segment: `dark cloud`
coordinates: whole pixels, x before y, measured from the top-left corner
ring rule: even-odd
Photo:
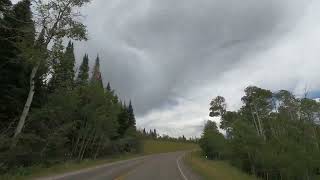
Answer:
[[[220,74],[237,62],[243,54],[250,52],[256,41],[271,34],[283,17],[284,8],[275,0],[261,1],[249,0],[240,2],[236,0],[220,1],[205,0],[199,1],[175,1],[169,0],[155,1],[140,1],[133,3],[122,1],[115,5],[111,2],[101,0],[96,2],[99,6],[92,5],[88,12],[88,22],[95,18],[94,23],[89,22],[89,30],[92,41],[88,50],[92,54],[99,52],[104,60],[103,64],[105,81],[110,81],[122,97],[133,99],[138,113],[144,113],[151,109],[162,105],[185,89],[209,79]],[[117,14],[109,13],[103,10],[113,5],[118,9]],[[116,17],[110,20],[107,16]]]

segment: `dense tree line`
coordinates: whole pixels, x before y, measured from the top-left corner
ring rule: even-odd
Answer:
[[[80,16],[78,9],[90,1],[88,0],[61,0],[34,1],[34,9],[37,13],[31,12],[31,0],[23,0],[14,5],[8,0],[1,0],[0,5],[0,133],[0,173],[4,173],[15,168],[41,164],[47,165],[72,160],[81,160],[85,158],[96,158],[116,153],[138,151],[140,146],[135,121],[133,106],[131,101],[128,106],[121,102],[109,84],[104,87],[100,70],[100,57],[96,58],[92,73],[90,76],[89,55],[85,54],[79,68],[75,67],[74,45],[71,40],[64,48],[63,40],[67,38],[75,40],[86,40],[86,27],[76,19]],[[79,69],[76,73],[75,69]]]
[[[200,140],[200,144],[207,157],[213,159],[228,159],[231,163],[247,172],[255,175],[264,179],[298,179],[315,179],[320,172],[320,155],[319,142],[320,126],[319,122],[320,118],[320,103],[306,97],[298,98],[288,91],[284,90],[274,93],[268,90],[255,87],[249,87],[245,89],[245,96],[241,99],[244,105],[237,111],[228,111],[226,103],[224,98],[219,96],[212,100],[210,110],[210,116],[221,118],[220,128],[225,130],[226,134],[222,135],[219,131],[215,122],[209,121],[206,123],[203,134]]]
[[[188,139],[183,135],[179,137],[172,137],[168,135],[164,134],[160,135],[160,133],[159,135],[156,129],[150,129],[149,131],[144,128],[145,129],[139,130],[138,131],[139,135],[141,138],[142,139],[150,139],[164,141],[181,142],[185,142],[196,143],[198,142],[198,138],[194,137],[191,137]]]

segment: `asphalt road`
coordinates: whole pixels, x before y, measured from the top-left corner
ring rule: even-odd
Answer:
[[[182,158],[186,152],[174,152],[172,153],[167,153],[155,155],[151,155],[133,159],[107,164],[93,168],[65,174],[53,177],[45,178],[40,180],[199,180],[200,178],[190,170],[190,168],[183,163]]]

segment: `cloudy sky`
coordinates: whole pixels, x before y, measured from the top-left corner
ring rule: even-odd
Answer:
[[[249,85],[255,85],[273,90],[288,89],[299,95],[307,88],[310,92],[317,92],[320,88],[320,1],[315,0],[179,0],[95,0],[84,10],[84,22],[88,27],[90,41],[86,42],[76,43],[77,47],[76,52],[79,63],[84,53],[88,52],[93,60],[98,52],[101,58],[103,77],[105,82],[110,81],[112,86],[122,99],[132,99],[136,113],[138,127],[155,128],[161,133],[165,133],[174,136],[184,135],[188,136],[199,136],[204,122],[208,117],[209,101],[217,95],[225,96],[228,103],[228,109],[237,109],[241,104],[240,99],[243,94],[243,89]]]
[[[88,27],[90,41],[83,43],[77,43],[77,54],[80,59],[84,52],[88,52],[93,59],[98,52],[101,56],[104,81],[110,81],[112,86],[123,99],[132,99],[136,111],[138,127],[157,128],[160,133],[164,133],[174,136],[182,135],[191,136],[199,136],[204,122],[208,117],[209,100],[218,95],[226,96],[229,109],[237,109],[241,104],[240,99],[246,86],[255,85],[273,90],[288,89],[299,95],[306,87],[310,91],[317,91],[320,87],[320,44],[320,2],[316,0],[212,0],[135,0],[95,0],[83,11],[86,16],[84,20]]]

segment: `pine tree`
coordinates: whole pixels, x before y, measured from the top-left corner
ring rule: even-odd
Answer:
[[[3,12],[4,12],[8,9],[10,8],[7,8],[12,6],[12,4],[10,0],[3,0],[1,1],[0,2],[0,11]]]
[[[118,123],[119,125],[118,132],[121,138],[122,137],[123,137],[129,127],[129,115],[128,113],[126,104],[124,102],[124,104],[121,108],[120,112],[118,116]]]
[[[15,93],[10,93],[15,86],[17,80],[18,82],[18,77],[16,77],[14,71],[19,70],[18,73],[22,68],[15,63],[17,57],[16,54],[17,49],[15,47],[15,43],[10,38],[11,33],[14,33],[6,28],[10,25],[7,17],[8,11],[11,7],[11,1],[1,1],[0,6],[1,15],[0,22],[0,60],[1,58],[0,65],[0,104],[4,104],[0,108],[0,121],[1,119],[0,127],[0,131],[3,132],[8,126],[11,121],[14,117],[16,112],[16,108],[12,102],[13,97]]]
[[[11,1],[9,0],[1,0],[0,3],[0,22],[1,22],[0,24],[3,26],[5,26],[3,19],[5,18],[5,15],[6,17],[8,13],[12,13],[10,11],[10,9],[12,5]],[[0,27],[0,28],[4,28],[2,27]]]
[[[99,56],[97,56],[93,70],[93,73],[91,79],[91,83],[96,84],[101,87],[103,87],[102,76],[101,77],[100,64],[100,60]]]
[[[109,81],[106,88],[107,90],[107,91],[111,92],[111,86]]]
[[[89,59],[87,54],[85,54],[83,58],[82,64],[80,65],[79,72],[77,77],[77,81],[76,79],[78,85],[82,85],[82,86],[87,84],[88,83],[89,75]]]
[[[13,23],[13,27],[17,32],[17,39],[20,44],[22,42],[24,47],[21,48],[28,48],[34,44],[35,36],[35,29],[34,24],[32,20],[31,4],[30,0],[24,0],[19,2],[13,7],[14,19],[12,19]],[[26,49],[22,49],[23,52]]]
[[[182,137],[183,142],[184,141],[186,141],[186,139],[184,135]]]
[[[128,120],[128,124],[130,127],[134,127],[135,129],[136,125],[136,122],[133,108],[131,100],[129,104],[129,105],[127,109],[129,110],[127,110],[128,112],[128,117],[129,115]]]
[[[158,135],[156,129],[154,129],[153,132],[153,138],[155,138],[156,139]]]
[[[63,68],[64,73],[63,74],[64,80],[69,84],[73,84],[74,76],[75,72],[74,71],[75,59],[74,50],[74,46],[72,42],[70,40],[68,44],[68,45],[64,54],[63,58],[61,62],[61,65]]]
[[[28,75],[30,71],[30,67],[23,55],[24,47],[33,42],[35,37],[34,31],[34,27],[32,19],[32,14],[30,8],[30,0],[23,0],[13,6],[12,11],[10,11],[10,1],[1,1],[0,8],[4,13],[2,18],[0,18],[0,69],[0,104],[6,104],[0,107],[0,118],[1,120],[0,131],[4,129],[8,129],[11,136],[13,124],[12,124],[17,117],[17,114],[20,114],[22,110],[29,86],[28,87],[29,80]]]
[[[56,89],[63,88],[71,89],[73,87],[74,81],[74,74],[75,74],[74,70],[75,60],[73,43],[70,40],[69,42],[64,53],[62,52],[61,51],[60,46],[64,47],[58,43],[57,44],[55,49],[57,49],[57,57],[54,57],[53,62],[53,70],[54,70],[50,84],[50,88],[52,92]]]

